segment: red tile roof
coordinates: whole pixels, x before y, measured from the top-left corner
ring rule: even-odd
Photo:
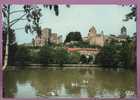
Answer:
[[[70,52],[83,51],[97,51],[99,49],[95,48],[66,48],[66,50]]]

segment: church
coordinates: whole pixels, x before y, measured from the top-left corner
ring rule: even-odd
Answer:
[[[105,37],[103,31],[101,33],[97,33],[97,32],[94,26],[92,26],[89,30],[87,41],[88,41],[90,45],[97,45],[102,47],[103,45],[104,47],[105,41]]]
[[[115,40],[119,42],[124,41],[126,41],[127,36],[128,37],[127,33],[127,29],[124,25],[121,29],[120,32],[117,36],[115,35],[109,35],[109,36],[104,34],[104,33],[102,30],[101,33],[97,33],[96,28],[93,26],[89,29],[88,36],[83,38],[83,40],[87,42],[91,45],[96,45],[97,47],[97,45],[102,47],[106,44],[104,43],[107,43],[112,40]]]

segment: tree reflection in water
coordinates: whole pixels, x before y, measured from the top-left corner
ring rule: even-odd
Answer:
[[[47,97],[67,97],[65,98],[72,97],[95,97],[100,98],[111,97],[122,98],[130,96],[135,95],[134,89],[135,87],[135,80],[134,72],[130,71],[131,70],[120,71],[108,70],[104,70],[92,68],[88,69],[74,69],[56,70],[46,69],[48,70],[40,69],[29,70],[11,71],[6,71],[4,74],[4,84],[5,97],[22,97],[23,95],[28,98],[32,98],[32,97],[36,98]]]

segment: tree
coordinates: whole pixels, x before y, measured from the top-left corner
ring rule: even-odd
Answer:
[[[101,50],[100,53],[97,54],[96,59],[96,63],[97,63],[105,67],[109,67],[116,68],[120,67],[125,68],[132,68],[134,66],[133,53],[133,43],[131,39],[130,38],[129,36],[126,40],[126,41],[121,42],[121,43],[114,41],[105,45]]]
[[[46,46],[44,46],[40,49],[39,56],[40,63],[44,64],[48,64],[54,62],[54,59],[52,59],[56,56],[55,55],[54,49],[45,45]]]
[[[133,60],[134,62],[133,53],[133,43],[131,39],[130,38],[129,36],[127,39],[127,41],[123,42],[122,47],[120,52],[120,56],[121,58],[120,59],[122,63],[125,68],[132,68],[134,65]]]
[[[120,50],[120,45],[117,45],[119,44],[115,42],[117,41],[113,41],[105,45],[97,55],[96,58],[96,63],[100,64],[105,67],[117,67],[119,63],[117,62],[119,62],[119,58],[120,54],[119,56]]]
[[[124,21],[129,21],[130,19],[134,19],[136,22],[136,6],[134,6],[130,5],[131,9],[131,13],[130,11],[129,13],[125,15],[125,17]]]
[[[87,63],[87,59],[85,55],[81,55],[80,60],[80,62],[84,64],[85,63]]]
[[[19,10],[11,11],[11,9],[12,5],[8,5],[10,4],[6,5],[3,5],[2,12],[4,18],[3,23],[4,26],[3,26],[5,41],[4,49],[5,49],[3,53],[4,54],[4,58],[3,56],[4,60],[2,69],[3,71],[6,67],[8,62],[9,50],[9,45],[13,43],[10,43],[9,38],[11,33],[10,30],[12,30],[12,26],[18,22],[22,20],[26,20],[31,24],[26,24],[25,27],[25,32],[28,33],[28,32],[33,33],[37,33],[40,37],[41,33],[41,28],[39,24],[40,19],[41,15],[42,17],[41,10],[38,6],[32,5],[25,5],[23,6],[23,10]],[[58,17],[59,12],[58,7],[59,9],[58,5],[45,5],[43,6],[47,8],[49,7],[50,9],[54,8],[55,13]],[[19,18],[13,19],[11,17],[11,15],[19,13],[20,12],[21,12],[24,14],[18,17]]]
[[[69,58],[68,61],[69,59],[68,63],[77,64],[80,62],[80,53],[76,52],[69,54]]]
[[[63,64],[67,63],[69,58],[69,55],[67,51],[63,48],[56,48],[45,46],[44,46],[40,49],[39,56],[40,60],[39,58],[40,62],[40,63],[45,64],[60,64],[60,66],[63,66]]]
[[[133,5],[130,5],[131,9],[131,10],[132,11],[127,14],[126,15],[124,21],[126,21],[133,20],[133,18],[136,22],[137,18],[137,15],[136,17],[137,13],[137,6]],[[136,44],[137,39],[136,41],[136,34],[137,34],[135,31],[134,35],[132,43],[131,41],[132,45],[131,43],[132,47],[132,52],[131,50],[132,55],[132,59],[131,59],[133,64],[131,65],[136,66],[136,54],[137,56],[136,52],[137,42]],[[127,42],[126,44],[128,44]],[[130,49],[130,48],[129,47],[129,49]],[[128,56],[128,55],[127,54],[127,56]]]
[[[15,60],[15,53],[17,49],[17,45],[16,41],[15,34],[14,30],[10,29],[10,33],[12,33],[8,35],[10,35],[9,38],[10,45],[9,46],[9,51],[8,64],[13,65]],[[3,46],[4,47],[6,46],[6,38],[7,38],[4,34],[6,34],[5,30],[3,30]],[[4,52],[5,52],[5,48],[4,48],[3,47],[3,52]],[[6,55],[3,53],[3,57]],[[4,63],[4,62],[3,61],[3,63]]]
[[[24,65],[22,64],[26,64],[30,62],[31,60],[31,58],[30,49],[29,49],[23,45],[20,46],[19,45],[17,51],[15,55],[16,63]]]
[[[70,32],[66,37],[65,41],[64,42],[64,43],[74,41],[82,41],[82,37],[80,32]]]
[[[56,63],[60,65],[62,68],[63,64],[67,63],[67,61],[69,57],[68,55],[69,55],[67,51],[65,49],[61,48],[57,48],[55,51],[55,56],[54,56],[56,60]]]

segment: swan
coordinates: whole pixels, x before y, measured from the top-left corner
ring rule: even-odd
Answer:
[[[57,94],[53,91],[49,92],[48,93],[52,96],[56,96]]]
[[[78,85],[78,83],[76,81],[75,83],[71,83],[72,88],[73,87],[77,87]]]
[[[84,85],[85,84],[88,84],[88,80],[83,80]]]

